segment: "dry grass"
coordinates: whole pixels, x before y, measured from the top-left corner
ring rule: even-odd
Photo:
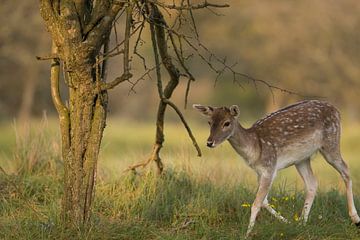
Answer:
[[[152,165],[136,176],[123,171],[128,165],[145,159],[150,151],[153,138],[153,128],[151,124],[112,119],[109,123],[105,135],[99,163],[99,174],[91,228],[87,232],[75,233],[62,229],[59,218],[60,204],[62,192],[62,168],[60,159],[56,120],[45,123],[36,123],[32,132],[25,138],[17,137],[17,146],[14,134],[8,134],[2,142],[14,142],[7,147],[15,149],[12,155],[5,149],[2,153],[0,164],[6,171],[7,175],[0,173],[0,239],[52,239],[56,238],[71,239],[238,239],[244,236],[250,213],[249,205],[254,198],[255,190],[255,176],[227,144],[211,150],[203,147],[203,158],[198,158],[182,128],[176,124],[166,124],[166,143],[162,155],[166,168],[165,175],[160,178],[153,174]],[[302,226],[296,221],[303,203],[302,182],[293,169],[287,169],[280,174],[271,193],[270,199],[275,208],[292,221],[291,225],[280,223],[263,210],[254,229],[255,238],[262,239],[357,239],[359,233],[351,223],[347,214],[343,185],[338,174],[319,157],[312,162],[320,183],[320,191],[310,215],[310,223],[306,226]],[[359,194],[359,164],[356,158],[360,143],[359,126],[345,126],[342,143],[344,156],[350,165],[354,183],[355,195]],[[199,142],[204,146],[208,131],[207,126],[192,125]],[[4,124],[1,130],[10,132]],[[356,196],[356,205],[360,206],[359,198]]]

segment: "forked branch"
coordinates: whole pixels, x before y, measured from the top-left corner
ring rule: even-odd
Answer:
[[[178,115],[187,131],[189,136],[191,139],[195,148],[196,148],[199,158],[202,155],[200,147],[199,147],[197,142],[191,130],[191,129],[185,119],[182,113],[178,107],[172,102],[168,99],[163,99],[163,102],[172,107]]]
[[[164,139],[164,119],[167,105],[170,105],[176,112],[183,124],[199,156],[201,156],[201,151],[191,130],[180,110],[174,103],[169,100],[178,84],[180,76],[180,72],[173,63],[171,57],[168,53],[168,47],[166,39],[164,27],[166,23],[161,12],[155,4],[149,4],[148,9],[150,14],[149,21],[152,45],[153,49],[156,71],[157,83],[157,87],[160,100],[158,108],[156,124],[156,137],[154,146],[150,158],[146,161],[142,163],[133,165],[127,169],[130,170],[134,170],[138,167],[142,166],[143,167],[152,161],[157,163],[158,172],[161,174],[163,170],[163,164],[160,157],[160,152]],[[162,75],[160,67],[163,64],[170,78],[165,88],[163,89]],[[180,58],[178,50],[176,49],[178,56]],[[176,47],[174,43],[173,45],[174,49]]]
[[[70,127],[69,110],[62,101],[59,89],[60,69],[60,60],[56,58],[51,60],[51,69],[50,73],[51,73],[50,79],[51,83],[51,93],[52,99],[59,116],[62,140],[62,145],[63,157],[68,150],[70,146]],[[52,55],[57,55],[57,48],[54,42],[52,44]]]

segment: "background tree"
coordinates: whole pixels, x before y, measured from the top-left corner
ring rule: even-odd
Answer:
[[[26,126],[34,112],[41,113],[41,108],[46,108],[49,99],[42,89],[46,88],[46,84],[40,81],[42,74],[46,69],[47,64],[40,64],[34,60],[34,56],[49,46],[47,34],[43,31],[41,17],[33,17],[38,15],[38,6],[31,1],[16,1],[3,0],[0,12],[0,18],[4,23],[0,32],[0,70],[1,74],[0,91],[0,116],[8,114],[12,114],[17,117],[18,126]],[[35,92],[37,95],[37,102],[38,108],[34,111],[33,107],[35,100]],[[25,18],[27,22],[22,22]],[[16,10],[13,9],[16,5]]]

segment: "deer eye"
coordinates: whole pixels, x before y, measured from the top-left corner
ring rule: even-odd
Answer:
[[[209,121],[208,122],[208,123],[211,127],[211,122]]]
[[[226,121],[223,125],[223,127],[229,127],[230,125],[230,121]]]

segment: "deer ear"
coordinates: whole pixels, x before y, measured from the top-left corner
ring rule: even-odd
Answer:
[[[239,116],[240,112],[239,107],[237,105],[233,105],[228,109],[230,109],[230,113],[233,117],[237,118]]]
[[[204,115],[208,117],[212,115],[214,110],[214,108],[210,106],[205,106],[198,104],[193,104],[193,108],[197,110],[203,114]]]

